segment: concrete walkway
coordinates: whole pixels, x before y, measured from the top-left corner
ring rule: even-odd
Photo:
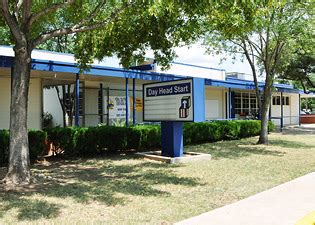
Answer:
[[[294,225],[299,220],[315,210],[315,172],[309,174],[255,195],[240,201],[214,210],[189,219],[176,223],[178,225],[190,225],[194,224],[203,225],[201,224],[210,225],[290,225]],[[301,162],[302,167],[303,162]]]
[[[284,134],[305,135],[311,134],[315,134],[315,124],[303,124],[300,126],[296,125],[292,126],[284,127],[282,133]]]

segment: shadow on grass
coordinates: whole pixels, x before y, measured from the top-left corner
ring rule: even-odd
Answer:
[[[192,151],[201,152],[210,154],[215,159],[227,158],[232,159],[249,156],[253,154],[260,155],[265,155],[282,156],[286,153],[280,151],[272,150],[268,150],[268,146],[256,145],[254,140],[248,139],[241,139],[243,140],[225,141],[197,145],[191,146],[187,146],[186,151]]]
[[[61,206],[56,204],[50,203],[44,200],[32,200],[24,198],[23,199],[23,194],[17,193],[9,193],[11,194],[5,193],[1,193],[0,196],[1,201],[0,206],[0,217],[3,217],[5,213],[9,210],[14,208],[18,209],[18,213],[17,216],[18,220],[35,220],[44,218],[47,219],[55,217],[59,215],[60,208]]]
[[[203,185],[199,180],[189,177],[180,176],[175,173],[173,169],[178,166],[159,163],[142,161],[133,161],[129,164],[127,159],[137,158],[135,156],[118,157],[119,160],[127,160],[122,163],[113,159],[103,160],[94,160],[90,161],[80,160],[69,160],[57,161],[49,166],[36,166],[33,170],[33,174],[38,181],[33,190],[22,193],[20,192],[10,192],[0,191],[0,219],[9,210],[13,208],[18,208],[18,220],[36,220],[42,218],[51,218],[59,215],[61,207],[69,207],[49,203],[48,201],[30,199],[34,194],[45,197],[70,198],[80,203],[99,202],[109,206],[124,205],[128,200],[128,196],[148,196],[167,197],[172,194],[159,188],[159,185],[170,185],[192,186]]]
[[[315,148],[315,146],[313,145],[308,145],[302,142],[291,141],[285,140],[269,140],[269,143],[272,145],[278,146],[286,148],[292,148],[296,149],[301,148]]]

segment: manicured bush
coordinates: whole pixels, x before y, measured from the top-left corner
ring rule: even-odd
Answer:
[[[103,150],[107,150],[112,151],[122,150],[126,149],[127,143],[128,128],[126,127],[105,126],[101,126],[96,129],[97,133],[96,135],[99,139],[99,148]]]
[[[44,129],[47,133],[47,137],[49,141],[53,144],[55,153],[58,154],[64,154],[69,156],[73,156],[77,154],[76,147],[75,149],[76,143],[75,144],[76,139],[75,136],[78,129],[80,129],[81,128],[69,127],[64,128],[60,127],[54,127],[56,128]]]
[[[217,121],[194,123],[184,123],[184,144],[191,144],[209,142],[213,142],[221,140],[232,140],[237,139],[259,135],[261,127],[260,120],[237,120],[233,121]],[[269,126],[268,128],[271,132],[274,128],[274,124],[271,122],[269,122]]]
[[[273,122],[269,121],[268,126],[268,132],[270,132],[274,131],[276,126],[275,125]],[[259,132],[258,131],[258,133],[259,133]]]
[[[138,145],[138,148],[143,149],[148,148],[146,149],[152,148],[156,148],[161,146],[161,129],[159,125],[139,125],[137,126],[131,127],[131,131],[133,138],[139,138],[139,140],[132,140],[133,145],[136,146]]]
[[[56,148],[66,155],[70,155],[89,156],[96,155],[105,151],[112,151],[112,152],[129,149],[142,150],[142,149],[147,150],[161,147],[161,129],[159,125],[140,125],[128,127],[123,127],[107,126],[103,126],[84,128],[60,128],[47,129],[48,135],[48,139],[54,144]],[[237,121],[217,121],[194,123],[184,123],[184,145],[209,142],[213,142],[221,140],[231,140],[258,135],[260,131],[260,121],[254,120],[241,120]],[[274,125],[270,122],[269,129],[272,130]]]
[[[98,153],[98,136],[96,136],[95,128],[78,128],[75,135],[75,139],[74,144],[75,142],[75,150],[71,152],[77,154],[84,156],[89,156]],[[67,149],[63,149],[65,152],[66,154]]]
[[[30,130],[28,133],[29,144],[30,160],[32,161],[36,160],[38,156],[39,156],[45,152],[46,148],[46,146],[45,141],[47,137],[47,133],[43,131],[37,130]]]
[[[45,141],[47,137],[47,133],[44,131],[35,131],[31,130],[28,132],[29,144],[30,159],[32,163],[38,156],[42,154],[45,150],[46,148]],[[5,166],[8,164],[9,148],[9,131],[7,130],[0,130],[0,166]]]
[[[6,166],[8,162],[9,144],[9,132],[6,130],[0,130],[0,166]]]

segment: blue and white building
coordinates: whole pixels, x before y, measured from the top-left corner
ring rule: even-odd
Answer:
[[[32,56],[32,66],[30,86],[28,116],[28,128],[42,129],[42,116],[44,112],[52,113],[54,126],[63,125],[62,111],[55,89],[50,87],[66,84],[74,84],[76,99],[75,107],[76,111],[76,124],[80,126],[94,126],[100,123],[106,124],[125,123],[127,118],[130,124],[137,123],[143,123],[142,112],[142,84],[151,82],[172,80],[190,77],[196,77],[205,78],[205,108],[206,120],[239,119],[246,119],[254,117],[258,111],[258,106],[251,76],[238,73],[228,73],[223,69],[211,68],[176,62],[172,63],[169,71],[162,71],[159,66],[149,61],[147,65],[136,66],[128,70],[121,67],[116,58],[109,58],[100,63],[92,64],[90,70],[81,73],[75,62],[73,55],[46,51],[34,50]],[[300,98],[304,95],[301,91],[294,89],[291,85],[275,84],[270,115],[270,119],[278,125],[298,125],[300,120]],[[10,92],[10,77],[13,58],[13,51],[11,47],[0,46],[0,129],[9,129]],[[264,84],[260,82],[259,87],[263,88]]]

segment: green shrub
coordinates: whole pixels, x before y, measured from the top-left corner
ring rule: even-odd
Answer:
[[[126,148],[129,149],[140,149],[141,147],[141,143],[142,133],[140,129],[138,128],[141,126],[133,126],[135,127],[130,127],[127,132],[127,144]]]
[[[46,148],[46,146],[45,142],[47,137],[47,133],[43,131],[37,130],[38,131],[32,130],[31,129],[28,133],[29,144],[30,160],[32,161],[36,160],[39,155],[43,154]]]
[[[257,120],[241,120],[240,122],[239,120],[240,128],[240,138],[244,138],[253,136],[258,135],[259,135],[261,128],[261,121]]]
[[[138,134],[140,134],[139,147],[139,148],[143,149],[147,148],[157,148],[161,146],[161,129],[159,125],[141,125],[133,127],[133,130]]]
[[[45,141],[47,137],[47,133],[44,131],[36,131],[30,130],[28,133],[29,144],[29,148],[30,158],[31,162],[37,159],[38,156],[42,154],[45,150],[46,148]],[[0,166],[5,166],[8,164],[9,150],[9,131],[7,130],[0,130]]]
[[[50,128],[45,130],[47,133],[47,137],[49,141],[53,144],[55,149],[55,153],[58,154],[62,153],[69,156],[73,156],[77,154],[76,147],[75,149],[76,143],[75,144],[76,139],[75,136],[78,129],[82,129],[81,128],[69,127],[64,128],[60,127],[56,127],[54,128]]]
[[[239,121],[215,121],[218,123],[221,130],[222,138],[222,140],[235,140],[240,138],[240,125]]]
[[[195,123],[184,123],[184,145],[191,144],[209,142],[213,142],[221,140],[232,140],[237,139],[254,136],[258,135],[260,131],[261,127],[260,121],[256,120],[237,120],[233,121],[215,121]],[[269,130],[272,131],[275,125],[271,122],[269,124]]]
[[[75,146],[75,151],[72,151],[72,153],[74,153],[85,156],[90,156],[96,154],[98,151],[97,145],[98,137],[96,137],[94,130],[97,128],[78,128],[74,137],[75,137],[75,142],[74,140]],[[66,154],[67,149],[64,149],[64,150]]]
[[[122,150],[126,149],[127,143],[128,128],[126,127],[103,126],[98,127],[98,136],[100,141],[99,143],[99,147],[104,150],[108,150],[114,152],[112,151]]]
[[[0,130],[0,166],[6,166],[8,162],[9,144],[9,132],[6,130]]]
[[[140,125],[129,127],[123,127],[107,126],[103,126],[84,128],[60,128],[47,129],[49,140],[58,148],[62,149],[65,155],[71,155],[92,156],[107,151],[115,151],[129,149],[134,149],[136,150],[158,148],[161,146],[161,129],[159,125]],[[184,123],[184,145],[209,142],[213,142],[221,140],[233,140],[258,135],[260,131],[260,121],[254,120],[239,120],[235,121],[215,121],[195,123]],[[270,122],[269,127],[270,131],[273,129],[274,125]]]
[[[274,131],[276,126],[275,125],[272,121],[269,121],[268,124],[268,132],[270,132]]]

